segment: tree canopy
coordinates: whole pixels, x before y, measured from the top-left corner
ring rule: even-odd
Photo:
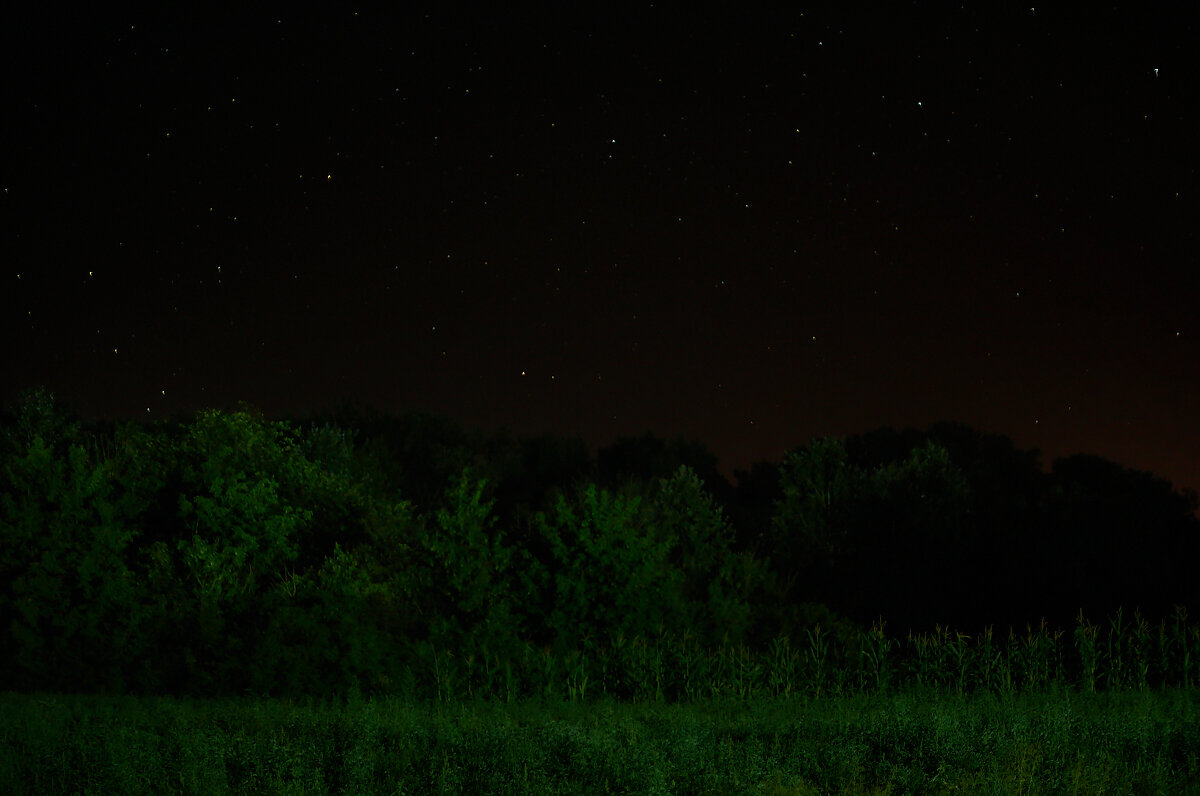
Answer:
[[[737,474],[736,487],[719,477],[715,458],[701,443],[645,437],[620,440],[592,457],[581,440],[548,436],[526,439],[464,431],[447,419],[416,413],[396,418],[352,410],[298,421],[271,420],[249,407],[206,411],[169,423],[81,424],[45,390],[33,390],[10,408],[0,427],[0,675],[15,687],[210,693],[318,693],[356,688],[388,691],[411,681],[414,656],[465,655],[496,667],[534,646],[572,651],[678,631],[700,643],[765,645],[780,635],[868,626],[881,617],[900,629],[1003,627],[1135,607],[1152,617],[1198,597],[1190,566],[1200,550],[1195,493],[1177,491],[1161,479],[1091,456],[1067,457],[1043,473],[1036,451],[1017,451],[1006,438],[947,423],[922,431],[881,429],[845,439],[821,438]]]

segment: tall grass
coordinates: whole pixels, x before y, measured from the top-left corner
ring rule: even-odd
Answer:
[[[508,702],[532,696],[578,702],[594,698],[643,701],[688,702],[727,698],[814,698],[826,695],[880,694],[917,687],[967,694],[982,692],[1005,695],[1069,688],[1085,692],[1190,688],[1200,682],[1200,626],[1189,622],[1186,608],[1178,607],[1172,616],[1152,625],[1136,611],[1131,618],[1121,611],[1098,625],[1079,613],[1072,631],[1048,627],[1046,621],[1002,634],[990,626],[974,635],[939,627],[927,633],[892,636],[882,620],[846,642],[819,626],[804,630],[798,638],[780,635],[761,650],[728,641],[705,648],[691,632],[663,627],[649,637],[618,635],[606,640],[588,639],[577,647],[563,649],[528,644],[506,657],[490,651],[456,651],[426,647],[413,661],[413,684],[406,695],[446,702],[478,698]]]
[[[984,692],[963,696],[902,692],[885,696],[858,695],[797,700],[775,698],[678,704],[526,700],[509,705],[475,700],[452,705],[387,699],[335,704],[303,704],[253,699],[196,701],[167,699],[0,694],[0,794],[117,793],[125,794],[646,793],[946,794],[951,793],[1195,793],[1200,777],[1200,693],[1175,689],[1140,693],[1134,690],[999,697]]]
[[[649,637],[588,638],[571,648],[526,644],[514,652],[448,649],[425,643],[391,685],[400,698],[349,696],[343,705],[254,700],[196,701],[0,694],[0,792],[370,793],[381,792],[753,792],[838,793],[1046,792],[1193,792],[1200,779],[1200,630],[1181,608],[1157,623],[1121,612],[1096,625],[1080,614],[1070,632],[1041,623],[1001,633],[990,627],[972,635],[937,626],[932,632],[895,636],[879,621],[853,638],[814,626],[795,638],[781,635],[760,649],[729,641],[707,648],[692,633],[661,627]]]

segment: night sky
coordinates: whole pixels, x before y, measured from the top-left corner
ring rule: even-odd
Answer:
[[[1083,16],[1008,4],[772,5],[770,12],[683,13],[653,4],[525,13],[503,4],[394,4],[390,13],[333,4],[318,14],[291,4],[229,16],[190,14],[166,3],[156,14],[25,10],[5,23],[2,158],[3,399],[42,383],[86,418],[151,417],[247,401],[276,417],[353,402],[391,412],[422,408],[475,428],[580,435],[596,446],[646,432],[707,442],[726,473],[824,436],[956,420],[1052,457],[1087,451],[1200,490],[1200,293],[1197,77],[1200,29],[1147,3],[1101,4]]]

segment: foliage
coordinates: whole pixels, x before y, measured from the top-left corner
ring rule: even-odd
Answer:
[[[1197,593],[1189,569],[1199,545],[1193,496],[1177,494],[1162,481],[1086,456],[1060,461],[1048,476],[1008,442],[944,424],[925,432],[876,432],[851,440],[820,439],[788,455],[781,467],[754,467],[733,491],[686,463],[713,468],[702,446],[641,438],[610,449],[600,481],[582,440],[496,438],[488,442],[418,414],[398,423],[351,415],[296,427],[248,409],[202,412],[172,423],[79,425],[40,389],[28,392],[0,426],[0,673],[14,688],[156,693],[313,695],[396,694],[512,700],[531,695],[584,700],[596,695],[665,700],[883,690],[912,685],[1003,693],[1067,685],[1096,691],[1196,683],[1200,636],[1172,606]],[[988,620],[1040,607],[1022,589],[1046,597],[1049,622]],[[1131,617],[1120,608],[1130,594],[1144,601]],[[1111,627],[1082,622],[1096,613],[1116,617]],[[750,524],[740,533],[730,516]]]
[[[664,624],[673,624],[681,619],[682,578],[669,561],[671,543],[645,526],[639,512],[640,499],[619,496],[591,484],[580,490],[572,501],[560,494],[549,513],[539,512],[535,517],[536,530],[548,543],[551,559],[534,568],[533,582],[543,590],[543,619],[547,630],[562,644],[581,637],[597,637],[619,632],[627,636],[651,634]]]
[[[745,641],[753,623],[753,602],[760,597],[767,580],[766,570],[749,554],[735,555],[732,550],[733,531],[726,520],[722,509],[706,491],[703,483],[693,470],[685,465],[681,465],[669,479],[661,479],[659,488],[648,510],[650,524],[669,545],[668,561],[682,578],[683,623],[707,644],[715,644],[725,639],[736,643]]]
[[[793,600],[829,600],[859,621],[869,622],[877,609],[879,595],[888,595],[889,612],[896,621],[910,627],[936,608],[938,586],[957,573],[955,553],[962,545],[961,533],[970,505],[970,486],[945,449],[930,439],[912,448],[907,457],[866,468],[851,463],[845,446],[837,439],[823,438],[787,455],[780,477],[782,495],[772,520],[776,571],[794,574]]]
[[[870,473],[854,506],[850,509],[846,572],[856,572],[875,585],[878,593],[890,595],[889,616],[896,624],[913,629],[935,616],[947,593],[958,596],[964,591],[955,580],[967,574],[957,553],[962,547],[962,532],[969,503],[969,485],[943,447],[929,440],[912,450],[904,460],[885,465]],[[875,602],[844,600],[854,618],[867,622],[878,610]]]
[[[392,699],[311,704],[255,699],[212,701],[0,695],[0,710],[6,719],[0,738],[0,791],[7,793],[194,793],[297,792],[365,794],[407,792],[542,793],[609,792],[919,794],[960,793],[1193,793],[1200,782],[1200,696],[1194,691],[1097,694],[1055,693],[1003,699],[989,695],[955,696],[917,690],[876,698],[851,696],[798,699],[709,700],[690,705],[532,700],[509,703],[472,702],[446,707]]]
[[[114,503],[108,464],[91,461],[81,444],[70,444],[65,457],[57,457],[37,432],[23,451],[4,462],[5,489],[0,497],[0,613],[11,636],[7,647],[15,681],[39,687],[68,682],[85,687],[121,688],[120,678],[108,677],[121,647],[112,642],[126,640],[130,631],[125,619],[136,588],[127,561],[128,549],[138,534]]]
[[[845,546],[845,529],[836,522],[835,511],[861,488],[862,474],[848,464],[845,448],[839,440],[827,437],[815,440],[811,445],[789,453],[784,462],[780,475],[781,498],[772,517],[772,529],[775,541],[773,549],[783,561],[833,566],[837,555]]]
[[[81,431],[78,423],[72,420],[68,413],[62,410],[52,392],[43,386],[22,390],[15,402],[14,412],[8,413],[12,419],[0,426],[0,440],[3,444],[4,454],[9,455],[25,450],[31,445],[36,437],[40,437],[45,445],[57,453],[63,453],[69,444],[80,441]]]
[[[443,648],[481,650],[484,654],[506,652],[516,649],[521,628],[518,613],[520,583],[517,574],[522,557],[507,543],[492,514],[494,502],[484,497],[488,484],[485,479],[474,479],[469,468],[465,468],[447,491],[443,507],[436,512],[436,523],[432,531],[421,536],[422,559],[429,566],[427,587],[437,598],[432,636],[435,644]]]

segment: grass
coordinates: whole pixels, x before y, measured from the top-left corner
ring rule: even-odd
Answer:
[[[820,626],[807,630],[798,641],[779,636],[763,651],[732,643],[704,649],[690,634],[663,632],[651,638],[617,636],[608,642],[562,653],[529,644],[506,658],[466,655],[430,648],[418,662],[403,696],[453,702],[467,696],[511,701],[534,696],[582,702],[594,697],[634,700],[685,701],[883,693],[897,689],[936,687],[962,695],[979,691],[1007,694],[1072,687],[1092,694],[1100,690],[1192,688],[1200,681],[1200,627],[1189,623],[1186,610],[1179,608],[1173,617],[1152,625],[1136,613],[1129,620],[1120,611],[1104,625],[1094,625],[1080,614],[1073,632],[1050,628],[1044,623],[999,635],[990,627],[973,636],[939,627],[929,633],[892,637],[880,622],[848,643],[838,644]]]
[[[250,699],[218,701],[4,694],[0,699],[4,720],[0,743],[0,791],[9,794],[138,793],[633,793],[950,794],[1200,793],[1200,694],[1197,690],[1082,692],[1068,690],[1007,696],[985,693],[960,695],[930,688],[890,694],[811,698],[722,699],[693,703],[523,700],[518,702],[414,703],[390,699],[324,705]]]
[[[155,697],[0,694],[0,794],[141,793],[604,793],[979,794],[1200,793],[1200,631],[1182,610],[1154,626],[1135,613],[1095,625],[1080,615],[1071,633],[1042,625],[998,634],[989,628],[974,636],[943,629],[893,638],[881,622],[846,644],[817,627],[797,639],[777,638],[764,651],[731,644],[703,650],[688,633],[614,639],[561,653],[531,644],[505,657],[429,648],[394,692],[330,702],[259,698],[196,700]]]

